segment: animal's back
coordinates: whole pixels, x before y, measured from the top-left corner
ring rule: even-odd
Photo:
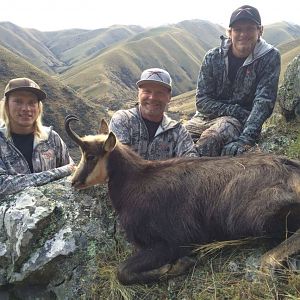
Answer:
[[[300,166],[298,162],[268,155],[245,155],[235,158],[216,158],[191,159],[185,162],[179,158],[176,164],[169,162],[162,163],[159,168],[152,168],[151,164],[145,170],[145,174],[137,179],[136,185],[130,193],[133,197],[138,192],[138,196],[131,205],[130,212],[126,210],[126,226],[130,226],[130,232],[136,232],[137,237],[142,230],[148,232],[150,236],[139,238],[144,239],[160,239],[165,239],[171,243],[201,243],[208,242],[213,240],[239,238],[243,236],[253,236],[269,234],[273,235],[273,231],[281,231],[285,226],[285,220],[291,209],[299,206],[300,200],[298,190],[300,179]],[[299,222],[291,213],[288,218],[297,226]],[[127,221],[131,213],[132,225]]]
[[[241,164],[242,169],[237,167],[237,172],[234,176],[230,178],[219,198],[219,202],[212,211],[220,221],[220,226],[227,231],[222,233],[228,238],[237,238],[245,236],[257,236],[264,235],[284,237],[287,229],[293,231],[300,227],[300,218],[296,217],[300,214],[300,165],[298,161],[289,160],[288,158],[269,155],[250,155],[235,161],[236,164]]]

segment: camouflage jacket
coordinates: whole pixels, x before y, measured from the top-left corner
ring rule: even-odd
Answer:
[[[207,119],[213,119],[222,116],[232,116],[239,120],[244,126],[240,138],[247,143],[252,144],[256,141],[260,134],[262,125],[271,114],[275,104],[277,93],[280,70],[280,54],[278,50],[271,45],[267,43],[262,39],[257,43],[252,54],[248,56],[243,65],[238,71],[235,80],[232,85],[228,78],[228,58],[227,54],[231,44],[230,40],[223,38],[221,46],[210,50],[205,56],[199,73],[196,96],[197,114]]]
[[[149,160],[159,160],[182,156],[198,156],[192,138],[184,126],[180,123],[171,119],[165,114],[161,123],[152,141],[149,141],[148,130],[140,114],[139,107],[135,107],[128,110],[118,110],[113,116],[110,122],[110,130],[114,132],[121,143],[128,145],[143,158]]]
[[[73,163],[65,144],[57,133],[50,127],[44,127],[45,133],[45,137],[41,139],[35,137],[34,142],[32,158],[34,173],[31,173],[30,169],[26,160],[19,150],[15,147],[11,138],[6,138],[6,127],[0,127],[0,196],[3,195],[15,193],[24,189],[25,187],[42,185],[54,180],[64,177],[71,174],[70,168],[68,164]]]

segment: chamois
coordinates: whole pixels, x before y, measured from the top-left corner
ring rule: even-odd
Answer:
[[[138,251],[119,266],[117,274],[119,281],[123,284],[146,283],[177,276],[189,269],[194,262],[189,256],[194,246],[220,240],[237,239],[245,237],[268,236],[285,240],[262,256],[261,265],[263,269],[279,266],[288,256],[300,251],[300,162],[285,157],[266,154],[247,154],[236,157],[194,158],[178,158],[161,161],[147,161],[141,158],[127,146],[119,143],[113,132],[109,132],[107,122],[101,120],[100,135],[80,137],[69,127],[72,120],[80,121],[76,116],[70,115],[65,119],[65,127],[68,134],[81,148],[82,156],[78,167],[72,178],[72,186],[82,189],[96,184],[108,183],[109,194],[114,208],[118,215],[120,223],[124,229],[128,240]],[[287,232],[289,237],[285,239]]]

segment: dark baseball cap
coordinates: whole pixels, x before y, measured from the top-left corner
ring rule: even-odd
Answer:
[[[158,68],[151,68],[143,71],[141,75],[140,80],[136,83],[139,88],[142,84],[147,83],[153,82],[163,86],[166,87],[171,90],[172,88],[172,80],[169,73],[165,70]]]
[[[232,14],[230,20],[229,27],[232,27],[233,23],[240,20],[249,20],[254,22],[258,25],[261,25],[261,18],[259,12],[256,8],[249,5],[244,5],[235,10]]]
[[[46,98],[46,93],[42,90],[41,89],[37,83],[32,80],[28,78],[14,78],[16,79],[11,79],[5,88],[4,95],[7,96],[12,92],[20,90],[25,90],[29,91],[33,93],[37,96],[38,100],[42,100]]]

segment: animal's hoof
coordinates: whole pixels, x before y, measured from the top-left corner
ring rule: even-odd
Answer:
[[[172,266],[167,275],[173,276],[177,276],[182,274],[188,271],[191,267],[195,265],[196,260],[190,257],[186,256],[185,257],[179,258]]]
[[[260,269],[262,273],[267,274],[273,274],[275,270],[280,268],[282,267],[282,263],[274,256],[270,254],[266,254],[262,257],[261,262]]]

